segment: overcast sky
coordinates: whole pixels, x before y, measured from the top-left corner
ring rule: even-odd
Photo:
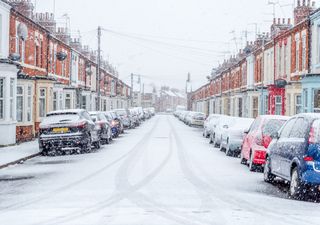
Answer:
[[[273,6],[267,4],[268,0],[148,0],[92,0],[88,1],[82,0],[56,0],[55,7],[56,18],[62,24],[62,15],[67,14],[71,20],[72,35],[76,37],[80,32],[83,44],[89,44],[94,50],[96,46],[96,29],[99,24],[108,31],[103,31],[102,46],[103,54],[118,70],[122,79],[129,83],[129,77],[131,73],[144,75],[142,79],[146,86],[152,83],[158,85],[167,84],[173,87],[184,88],[188,72],[190,71],[194,89],[205,83],[206,76],[210,74],[211,69],[228,56],[235,53],[236,49],[241,47],[241,42],[245,43],[245,31],[248,30],[247,37],[249,41],[253,40],[256,32],[268,32],[272,21]],[[293,0],[281,0],[275,6],[276,17],[287,18],[292,17],[292,8]],[[54,0],[36,0],[36,12],[54,11]],[[235,36],[237,44],[232,40]]]

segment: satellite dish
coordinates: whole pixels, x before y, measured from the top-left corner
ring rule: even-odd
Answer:
[[[58,52],[56,55],[58,60],[60,61],[64,61],[67,57],[67,54],[64,52]]]
[[[28,35],[28,30],[27,26],[23,23],[19,23],[18,27],[17,28],[17,33],[20,38],[25,41],[26,39],[27,41]]]

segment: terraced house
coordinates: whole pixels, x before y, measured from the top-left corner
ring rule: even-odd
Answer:
[[[208,113],[220,113],[233,116],[254,117],[265,114],[282,115],[293,115],[302,112],[309,112],[320,111],[319,66],[320,11],[315,9],[315,3],[310,1],[304,1],[297,0],[294,12],[294,24],[291,23],[291,19],[275,18],[269,32],[257,36],[255,42],[248,42],[245,48],[239,51],[237,55],[231,57],[222,64],[215,68],[209,83],[194,91],[191,100],[195,110],[199,110]],[[208,96],[203,97],[203,93],[208,85],[213,85],[212,89],[217,91],[212,93]],[[209,105],[208,111],[198,105]]]
[[[118,73],[110,64],[102,59],[99,77],[99,86],[97,82],[97,60],[96,53],[90,50],[88,46],[82,46],[80,39],[72,39],[66,27],[58,27],[53,14],[49,13],[34,13],[32,3],[28,0],[15,0],[13,1],[0,1],[1,34],[0,43],[1,47],[0,78],[0,135],[7,138],[0,138],[0,146],[14,144],[18,142],[30,140],[37,135],[38,127],[42,119],[49,111],[62,109],[83,108],[89,110],[96,110],[99,103],[100,110],[109,110],[114,108],[127,107],[129,103],[130,87],[118,78]],[[98,85],[100,89],[101,97],[98,103],[97,89]]]

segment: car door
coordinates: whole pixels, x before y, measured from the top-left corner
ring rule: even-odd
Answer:
[[[289,136],[288,142],[285,143],[281,152],[281,172],[284,177],[288,179],[290,179],[291,175],[291,164],[294,158],[304,154],[307,143],[306,139],[307,139],[309,128],[309,123],[307,119],[302,117],[298,117],[290,133],[290,138]]]
[[[254,122],[250,128],[248,133],[245,137],[243,143],[243,154],[244,158],[249,159],[251,146],[254,140],[254,138],[255,134],[260,126],[262,119],[261,118],[257,118]]]
[[[272,145],[272,149],[270,149],[271,164],[271,168],[273,173],[279,175],[283,175],[281,171],[282,170],[281,166],[282,156],[282,152],[285,151],[287,143],[289,143],[290,134],[294,125],[296,121],[296,118],[292,118],[285,123],[283,127],[279,132],[280,134],[278,140]]]

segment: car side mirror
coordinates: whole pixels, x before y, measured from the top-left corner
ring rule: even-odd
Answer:
[[[249,129],[248,129],[244,131],[244,134],[248,134],[249,133]]]
[[[278,132],[273,132],[275,133],[271,134],[271,138],[274,139],[279,139],[279,135],[280,136]]]

